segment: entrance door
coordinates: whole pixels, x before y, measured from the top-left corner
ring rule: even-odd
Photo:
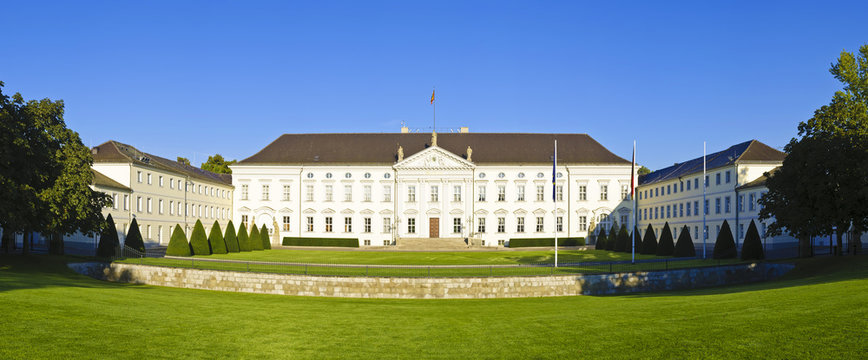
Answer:
[[[429,237],[432,238],[438,238],[439,236],[439,218],[429,218]]]

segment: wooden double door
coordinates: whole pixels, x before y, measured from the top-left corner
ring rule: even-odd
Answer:
[[[429,238],[439,238],[439,218],[429,218]]]

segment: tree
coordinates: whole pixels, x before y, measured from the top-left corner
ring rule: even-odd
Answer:
[[[641,234],[637,226],[634,226],[633,232],[630,234],[631,238],[632,248],[627,250],[630,252],[640,253],[641,252],[642,242]]]
[[[232,172],[228,165],[236,164],[237,160],[226,161],[220,154],[216,154],[213,156],[209,156],[207,161],[201,164],[201,169],[212,172],[216,173],[227,174],[231,174]]]
[[[642,243],[642,247],[640,253],[647,255],[652,255],[656,254],[657,248],[657,242],[656,235],[653,228],[651,224],[649,224],[645,232]]]
[[[14,243],[14,236],[13,232],[8,230],[2,229],[2,238],[0,238],[0,245],[4,254],[7,254],[13,250],[12,248]]]
[[[191,163],[189,159],[182,157],[177,157],[176,160],[179,163],[186,165],[191,166]]]
[[[737,250],[730,227],[727,221],[725,219],[718,234],[713,251],[713,259],[722,259],[737,258]]]
[[[604,227],[600,227],[599,233],[597,235],[597,240],[595,246],[595,250],[605,250],[606,248],[606,242],[607,238]]]
[[[619,252],[628,252],[627,248],[629,243],[629,236],[627,230],[626,225],[622,224],[619,231],[618,231],[616,243],[614,247],[614,251]]]
[[[142,253],[146,252],[143,240],[138,226],[137,221],[134,217],[130,224],[129,229],[124,241],[124,246],[131,248]]]
[[[646,175],[652,172],[651,171],[648,167],[642,166],[637,170],[637,174],[640,175]]]
[[[178,225],[176,225],[173,230],[166,252],[166,255],[171,256],[182,256],[187,257],[193,255],[192,250],[190,244],[187,240],[182,228]]]
[[[250,246],[252,250],[263,250],[263,247],[260,235],[259,229],[252,223],[251,230],[249,236],[249,240]]]
[[[239,251],[245,252],[253,250],[249,241],[249,237],[246,228],[245,223],[242,222],[238,229],[237,237],[237,241],[239,246]]]
[[[764,259],[764,252],[760,236],[755,223],[752,219],[749,226],[743,244],[742,242],[741,260],[749,260],[753,259],[760,260]]]
[[[617,237],[619,229],[616,222],[615,224],[614,222],[609,230],[608,237],[606,241],[606,247],[605,249],[609,251],[614,251],[615,246],[617,242]]]
[[[204,227],[201,222],[201,220],[197,220],[194,226],[192,233],[190,237],[190,246],[194,255],[210,255],[211,251]]]
[[[263,249],[271,249],[271,244],[268,232],[266,226],[263,224],[261,227],[260,232],[260,236]]]
[[[218,221],[215,220],[213,224],[210,232],[208,238],[209,245],[213,254],[226,254],[228,251],[224,239],[223,234],[220,228]]]
[[[120,248],[120,244],[117,232],[116,226],[111,215],[109,214],[106,219],[106,223],[101,233],[100,240],[98,244],[96,256],[104,258],[109,258],[115,256]]]
[[[696,257],[696,251],[694,243],[690,235],[689,226],[683,226],[677,241],[675,245],[674,256],[677,257]]]
[[[672,233],[670,228],[668,222],[666,222],[661,232],[659,243],[658,242],[657,247],[656,256],[670,256],[674,254],[674,243]]]
[[[235,253],[240,252],[240,249],[233,222],[230,220],[227,225],[225,232],[224,239],[227,248],[227,252],[231,253]]]

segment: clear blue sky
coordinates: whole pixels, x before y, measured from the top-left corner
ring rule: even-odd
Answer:
[[[344,132],[398,132],[401,122],[430,132],[432,109],[428,102],[433,85],[437,87],[437,128],[469,126],[472,132],[554,132],[587,133],[621,156],[629,159],[633,139],[639,140],[639,162],[654,170],[701,154],[703,140],[712,152],[753,137],[779,149],[796,134],[797,123],[810,117],[816,108],[826,103],[840,86],[827,71],[843,49],[853,52],[868,41],[868,1],[836,2],[833,7],[819,2],[691,1],[680,3],[637,2],[375,1],[238,2],[124,1],[51,3],[18,1],[3,4],[3,45],[0,49],[0,77],[7,93],[20,92],[27,98],[64,99],[68,126],[79,132],[88,146],[115,139],[164,157],[184,156],[202,163],[208,154],[220,153],[232,160],[250,156],[283,133]]]

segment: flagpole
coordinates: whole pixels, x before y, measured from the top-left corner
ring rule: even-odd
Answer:
[[[557,217],[557,209],[556,186],[556,177],[557,155],[557,141],[555,138],[554,143],[553,170],[553,191],[552,189],[553,196],[553,200],[554,208],[553,212],[554,222],[554,244],[555,250],[554,267],[558,267],[558,240]]]
[[[707,179],[706,168],[706,142],[703,142],[703,205],[702,203],[703,209],[703,259],[707,259],[706,253],[707,249],[706,240],[708,236],[706,228],[706,217],[707,213],[706,202]]]
[[[635,251],[636,239],[638,227],[637,206],[636,181],[633,180],[636,173],[635,170],[636,159],[635,161],[637,147],[636,140],[634,140],[633,157],[631,165],[631,194],[633,198],[633,206],[634,226],[634,230],[632,231],[631,248],[631,262],[635,265]]]
[[[433,106],[433,127],[432,132],[436,132],[436,110],[435,93],[436,88],[432,87],[432,94],[431,103]]]

